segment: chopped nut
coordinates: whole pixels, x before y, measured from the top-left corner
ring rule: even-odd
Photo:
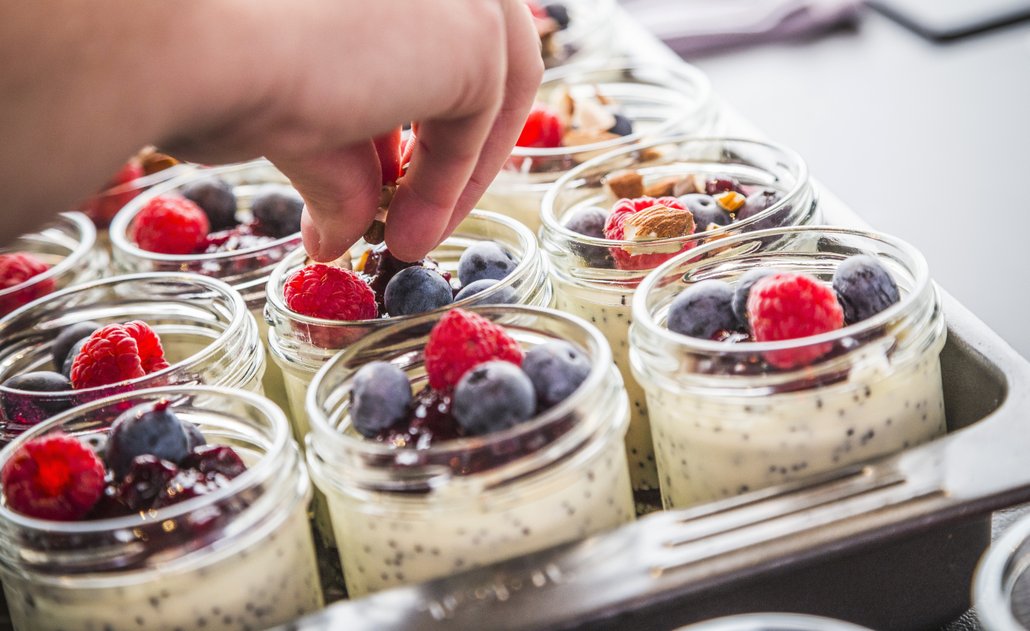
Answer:
[[[602,180],[613,197],[617,199],[628,198],[636,198],[644,195],[644,187],[642,175],[637,171],[630,169],[611,172]]]
[[[159,152],[154,146],[149,146],[140,151],[137,157],[145,174],[150,175],[169,168],[181,162],[170,155]]]
[[[649,162],[661,158],[662,156],[661,152],[656,149],[652,148],[645,148],[638,151],[638,157],[641,162]]]
[[[616,122],[614,114],[605,107],[596,101],[588,99],[580,99],[576,103],[572,117],[572,125],[582,131],[590,133],[599,133],[606,132],[612,128]]]
[[[672,238],[693,234],[694,227],[693,216],[689,211],[667,207],[663,205],[656,205],[627,217],[623,224],[624,238],[631,241],[647,241]],[[674,242],[667,248],[669,252],[678,252],[683,245]],[[663,252],[667,249],[644,248],[649,252]],[[622,248],[631,254],[640,248],[624,247]]]
[[[612,99],[605,95],[601,92],[599,86],[594,85],[595,98],[600,104],[605,105],[609,105],[613,104]]]
[[[661,179],[648,184],[645,188],[645,195],[655,197],[673,196],[676,183],[677,183],[679,178],[671,177]]]
[[[610,132],[588,133],[575,129],[569,129],[563,137],[563,146],[570,147],[602,142],[621,137]],[[595,151],[577,153],[572,156],[575,162],[581,163],[605,153],[606,149],[602,148]]]
[[[716,202],[720,207],[729,212],[734,212],[741,208],[746,202],[746,197],[740,193],[733,191],[727,191],[715,195],[714,198]]]
[[[686,194],[705,193],[705,186],[706,182],[705,178],[693,174],[689,174],[679,180],[674,188],[673,195],[678,197]]]

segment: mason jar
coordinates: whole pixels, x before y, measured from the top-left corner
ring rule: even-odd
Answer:
[[[649,274],[634,297],[630,338],[632,371],[646,391],[664,506],[679,508],[774,485],[902,450],[942,435],[946,429],[939,357],[947,335],[939,295],[930,279],[925,259],[913,246],[886,234],[828,227],[804,227],[762,231],[730,237],[676,257]],[[684,289],[701,280],[718,279],[734,285],[744,273],[755,268],[805,273],[828,284],[841,261],[858,253],[874,256],[891,274],[900,290],[900,301],[872,317],[820,335],[782,341],[728,343],[689,337],[667,330],[665,323],[670,302]],[[760,358],[774,352],[793,351],[817,357],[814,362],[797,368],[769,371]],[[787,242],[782,250],[767,249],[770,239]]]
[[[991,545],[978,564],[973,583],[973,604],[979,623],[985,631],[1024,631],[1030,628],[1030,575],[1027,571],[1030,567],[1030,516],[1024,515],[1011,524]]]
[[[17,374],[44,370],[61,370],[53,365],[51,346],[63,328],[82,322],[93,321],[103,325],[138,320],[146,321],[159,337],[170,367],[144,376],[109,385],[62,392],[39,392],[13,389],[0,384],[0,441],[5,443],[28,428],[62,410],[123,391],[175,384],[206,384],[245,389],[261,394],[261,378],[264,367],[264,351],[257,337],[256,324],[239,293],[221,281],[195,274],[179,273],[148,273],[113,277],[79,285],[51,294],[0,319],[0,383]]]
[[[769,225],[791,225],[819,223],[819,212],[805,162],[791,150],[766,143],[732,139],[694,139],[682,136],[616,151],[588,162],[564,175],[546,195],[542,207],[541,243],[552,275],[556,307],[592,322],[604,333],[612,347],[615,363],[621,370],[630,397],[632,418],[626,444],[639,512],[648,512],[660,506],[658,478],[644,393],[629,369],[628,342],[632,298],[641,280],[658,264],[638,270],[618,270],[607,253],[631,242],[592,238],[567,229],[564,224],[573,213],[589,207],[610,208],[616,200],[607,193],[601,179],[613,171],[636,168],[647,183],[690,174],[709,176],[731,175],[743,184],[774,189],[782,193],[779,201],[749,218],[721,228],[674,239],[631,243],[635,254],[658,254],[660,260],[700,244]]]
[[[19,284],[0,290],[0,317],[30,302],[57,290],[96,278],[107,269],[107,254],[97,246],[97,233],[93,224],[84,214],[77,212],[60,213],[54,221],[36,233],[23,235],[0,249],[1,254],[28,253],[49,267],[46,271]]]
[[[408,320],[414,316],[392,317],[358,321],[336,321],[301,315],[285,305],[284,288],[287,278],[306,264],[306,252],[297,250],[285,258],[268,280],[266,316],[269,326],[268,339],[272,357],[282,370],[296,438],[302,442],[309,430],[304,401],[309,387],[316,372],[331,358],[341,350],[371,333]],[[482,241],[493,241],[519,259],[516,268],[504,279],[489,289],[442,308],[438,313],[452,308],[486,303],[502,294],[511,292],[516,303],[539,306],[549,306],[552,295],[545,264],[534,236],[528,229],[514,221],[497,214],[475,210],[459,225],[451,236],[428,255],[455,277],[460,256],[469,246]],[[358,260],[370,246],[361,241],[351,249],[352,260]]]
[[[113,219],[110,229],[114,268],[120,273],[188,271],[220,279],[242,294],[258,325],[258,334],[264,345],[267,336],[267,326],[263,315],[266,285],[273,269],[290,253],[301,246],[300,232],[252,247],[233,251],[201,254],[174,255],[151,252],[138,247],[128,236],[130,227],[139,211],[153,198],[160,195],[176,195],[195,182],[211,178],[221,179],[231,186],[237,201],[237,218],[249,220],[251,204],[269,185],[290,185],[290,181],[267,160],[257,160],[252,162],[207,168],[192,168],[180,176],[157,185],[136,197]],[[263,386],[266,396],[288,410],[282,375],[276,364],[269,360],[266,364]]]
[[[514,147],[510,157],[479,202],[479,207],[505,214],[525,224],[535,232],[540,228],[541,201],[549,188],[570,169],[604,153],[633,145],[641,140],[654,139],[680,133],[696,136],[710,135],[717,132],[717,112],[708,79],[699,69],[687,64],[666,65],[651,63],[583,67],[571,66],[546,71],[537,97],[538,101],[549,102],[566,89],[574,97],[591,98],[598,94],[613,102],[633,124],[633,133],[587,144],[548,148]]]
[[[350,425],[349,398],[354,372],[371,361],[389,361],[404,370],[416,391],[426,384],[422,354],[432,325],[444,314],[436,313],[414,318],[372,333],[334,358],[317,374],[306,401],[312,429],[307,438],[307,461],[316,486],[325,494],[349,594],[356,596],[392,586],[426,580],[557,545],[623,524],[635,518],[622,440],[628,424],[627,398],[618,372],[612,364],[609,347],[597,329],[577,318],[551,310],[516,306],[473,307],[472,311],[501,325],[526,350],[552,340],[568,341],[585,351],[593,368],[577,391],[555,407],[511,429],[486,435],[443,441],[422,449],[394,449],[383,443],[361,437]]]
[[[196,386],[143,389],[100,399],[65,412],[25,432],[0,453],[2,467],[25,442],[59,430],[101,451],[115,419],[132,404],[169,399],[180,419],[196,424],[209,443],[231,445],[249,468],[222,488],[171,506],[120,517],[68,522],[34,518],[12,511],[4,501],[0,505],[0,571],[12,621],[17,629],[41,631],[85,631],[145,629],[156,631],[211,628],[245,630],[282,624],[322,607],[306,506],[312,487],[282,412],[268,400],[247,391]]]

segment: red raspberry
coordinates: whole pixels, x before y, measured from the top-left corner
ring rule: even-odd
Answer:
[[[431,332],[424,351],[426,372],[430,386],[438,390],[448,390],[454,387],[465,373],[481,363],[493,360],[504,360],[521,367],[523,354],[518,342],[509,336],[503,328],[476,314],[460,309],[453,309],[443,316]]]
[[[547,11],[540,3],[535,0],[525,0],[525,2],[530,11],[535,18],[542,19],[549,17]]]
[[[606,239],[619,240],[624,240],[624,222],[631,215],[658,205],[681,210],[687,210],[683,204],[675,197],[668,197],[655,198],[646,196],[632,199],[623,198],[615,203],[605,225],[604,232]],[[674,256],[695,246],[695,242],[687,242],[678,252],[670,253],[640,254],[634,255],[621,248],[612,248],[612,255],[619,269],[628,270],[642,270],[653,269]]]
[[[150,374],[168,367],[160,341],[156,334],[145,322],[132,321],[125,324],[110,324],[96,331],[90,336],[73,361],[70,378],[75,389],[82,389],[109,385]]]
[[[11,253],[9,254],[0,254],[0,291],[15,287],[48,270],[50,267],[29,253]],[[0,296],[0,316],[4,315],[17,308],[53,291],[56,285],[51,277],[40,281],[26,288]]]
[[[89,216],[98,227],[106,227],[118,211],[141,192],[141,188],[129,186],[129,183],[146,175],[143,168],[136,160],[131,160],[122,166],[112,179],[105,185],[101,192],[82,203],[79,209]]]
[[[411,161],[414,150],[417,144],[417,138],[414,126],[403,146],[401,153],[400,162],[401,171],[403,174]]]
[[[780,273],[759,280],[751,289],[747,303],[747,312],[754,339],[760,342],[798,339],[840,329],[843,325],[843,312],[832,289],[806,274]],[[765,359],[774,366],[785,370],[810,364],[832,348],[831,342],[766,353]]]
[[[401,168],[402,138],[401,140],[402,129],[398,127],[387,134],[374,138],[375,147],[380,161],[382,180],[383,185],[395,184],[402,173]]]
[[[528,116],[523,129],[516,143],[517,146],[526,147],[548,148],[561,146],[561,141],[563,133],[563,127],[561,121],[556,113],[544,104],[535,103]]]
[[[0,480],[8,506],[19,513],[36,518],[65,521],[79,520],[88,513],[103,495],[105,471],[101,461],[94,452],[74,438],[61,433],[53,433],[29,441],[13,454],[0,473]]]
[[[295,272],[288,277],[284,290],[285,303],[290,309],[300,314],[324,319],[350,321],[375,319],[379,315],[373,290],[369,286],[358,274],[352,271],[323,264],[311,264]]]
[[[202,209],[195,203],[185,198],[169,196],[157,196],[147,202],[136,216],[130,229],[130,236],[142,250],[165,254],[190,254],[196,252],[205,242],[205,238],[210,229],[208,218]]]

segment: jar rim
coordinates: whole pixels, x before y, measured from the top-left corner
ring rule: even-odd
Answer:
[[[587,377],[571,395],[550,409],[508,429],[483,435],[447,440],[417,452],[427,454],[441,454],[466,452],[531,434],[572,414],[574,410],[584,405],[591,393],[599,388],[611,368],[613,359],[609,345],[599,330],[577,316],[546,308],[521,305],[486,305],[470,307],[466,310],[493,320],[497,318],[527,316],[560,322],[583,331],[589,341],[589,348],[584,348],[591,362],[591,369]],[[334,453],[343,450],[370,456],[395,456],[399,450],[377,442],[344,434],[330,423],[320,403],[319,387],[329,374],[359,355],[366,349],[375,347],[386,337],[393,336],[406,329],[417,329],[439,320],[439,313],[418,316],[399,326],[374,332],[338,353],[319,370],[308,389],[305,398],[305,405],[309,420],[312,439],[316,434],[326,442],[311,441],[316,445],[323,444]]]
[[[60,261],[40,274],[34,276],[19,284],[6,288],[0,289],[0,297],[15,294],[47,280],[55,280],[70,270],[83,265],[83,261],[96,244],[97,232],[94,224],[85,214],[78,211],[68,211],[59,214],[56,222],[44,226],[37,232],[42,233],[48,229],[65,227],[70,228],[77,233],[76,246]]]
[[[545,71],[541,81],[540,90],[551,84],[560,84],[570,77],[583,76],[576,84],[587,83],[603,86],[604,81],[589,81],[585,77],[637,70],[667,73],[694,86],[698,92],[690,107],[680,108],[651,132],[634,132],[624,136],[581,145],[554,147],[513,147],[511,157],[541,159],[561,157],[614,149],[638,142],[642,139],[664,135],[675,129],[682,123],[698,115],[711,105],[712,97],[711,83],[706,74],[691,64],[680,62],[676,64],[663,63],[599,63],[581,62],[554,67]],[[665,85],[671,92],[682,92]]]
[[[1030,515],[1025,515],[1001,534],[991,545],[979,561],[975,571],[972,589],[974,605],[981,620],[994,630],[1019,631],[1025,628],[1014,616],[1011,605],[1006,593],[1006,586],[1010,584],[1009,573],[1020,549],[1030,538]]]
[[[263,158],[250,161],[212,167],[195,167],[167,180],[162,181],[133,198],[112,219],[109,229],[109,236],[113,248],[121,251],[137,259],[167,264],[216,262],[258,254],[265,251],[286,246],[299,241],[302,233],[298,232],[258,245],[233,251],[195,254],[167,254],[154,252],[142,249],[128,238],[129,226],[142,209],[145,203],[158,196],[179,188],[188,183],[207,177],[259,168],[274,168],[271,162]]]
[[[810,185],[808,166],[800,154],[790,148],[774,143],[734,137],[696,137],[685,133],[637,144],[605,153],[581,164],[562,175],[546,192],[541,203],[542,233],[581,245],[613,248],[629,245],[639,249],[653,250],[731,235],[758,223],[777,213],[790,204]],[[713,229],[678,237],[641,241],[617,240],[587,236],[569,229],[559,221],[555,211],[558,195],[585,172],[598,168],[607,162],[632,153],[665,145],[702,146],[706,143],[731,143],[763,148],[777,153],[782,156],[796,169],[794,185],[776,202],[765,209],[746,219]]]
[[[913,309],[915,302],[932,287],[926,260],[919,250],[902,239],[876,231],[826,226],[795,226],[749,232],[724,238],[675,256],[650,272],[639,285],[632,302],[633,324],[664,346],[686,349],[690,352],[709,354],[726,353],[727,343],[692,337],[672,331],[658,324],[648,302],[648,297],[664,279],[689,265],[691,260],[748,242],[799,235],[838,234],[883,243],[904,253],[909,259],[914,286],[898,302],[869,318],[822,334],[787,340],[763,342],[743,342],[733,344],[733,350],[751,353],[766,353],[836,342],[869,334]],[[803,366],[796,369],[780,371],[778,375],[802,372],[812,366]],[[712,258],[706,263],[718,263],[723,259]],[[783,254],[788,255],[793,252],[786,250]]]
[[[530,272],[526,271],[535,266],[540,255],[537,240],[530,230],[521,223],[498,213],[474,208],[463,222],[472,217],[499,224],[517,235],[523,250],[523,254],[514,269],[503,279],[493,286],[479,293],[422,314],[394,316],[364,320],[336,320],[304,315],[292,310],[287,306],[278,282],[285,279],[291,268],[298,266],[298,260],[302,261],[307,254],[303,248],[299,248],[282,259],[269,276],[266,287],[267,308],[298,323],[323,327],[370,326],[387,326],[409,322],[429,314],[440,314],[452,308],[467,308],[491,294],[511,285]]]
[[[225,346],[226,340],[237,335],[239,330],[245,326],[245,319],[249,314],[242,296],[221,280],[200,274],[183,272],[150,272],[115,276],[79,284],[51,293],[17,309],[0,320],[0,337],[2,337],[4,324],[22,317],[34,308],[47,302],[107,285],[149,280],[188,282],[206,286],[231,303],[233,316],[221,334],[202,349],[183,360],[161,370],[131,379],[101,386],[53,392],[40,392],[15,389],[0,384],[0,393],[8,392],[20,396],[31,396],[36,399],[63,398],[72,393],[85,396],[113,388],[128,387],[163,377],[184,367],[202,362]]]
[[[192,386],[168,386],[129,391],[95,400],[60,413],[24,431],[0,451],[0,467],[26,442],[91,412],[114,404],[137,401],[145,397],[161,397],[218,396],[239,401],[256,410],[269,421],[272,431],[265,450],[258,461],[223,486],[211,492],[157,510],[145,520],[154,523],[181,517],[205,506],[218,503],[246,488],[275,475],[280,454],[289,448],[289,423],[281,409],[269,400],[245,390],[213,386]],[[11,510],[5,501],[0,501],[0,519],[25,529],[63,534],[89,534],[129,528],[140,523],[141,517],[137,514],[91,520],[68,522],[30,517]]]

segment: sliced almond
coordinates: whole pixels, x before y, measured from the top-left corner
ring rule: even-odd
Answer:
[[[642,242],[686,236],[692,234],[694,230],[694,223],[692,214],[688,211],[669,207],[662,205],[657,205],[638,212],[626,218],[623,224],[624,240]],[[644,248],[622,247],[631,254],[635,254],[641,251],[655,253],[678,252],[683,245],[674,242],[667,247],[655,248]]]
[[[576,101],[571,124],[582,131],[597,133],[606,132],[612,128],[616,122],[614,114],[594,99],[580,99]]]
[[[689,174],[679,179],[674,189],[673,195],[678,197],[686,194],[705,193],[706,180],[702,177],[693,174]]]
[[[617,199],[628,198],[635,198],[643,196],[645,192],[643,181],[643,176],[635,170],[629,169],[610,172],[603,180],[606,187],[612,196]]]

